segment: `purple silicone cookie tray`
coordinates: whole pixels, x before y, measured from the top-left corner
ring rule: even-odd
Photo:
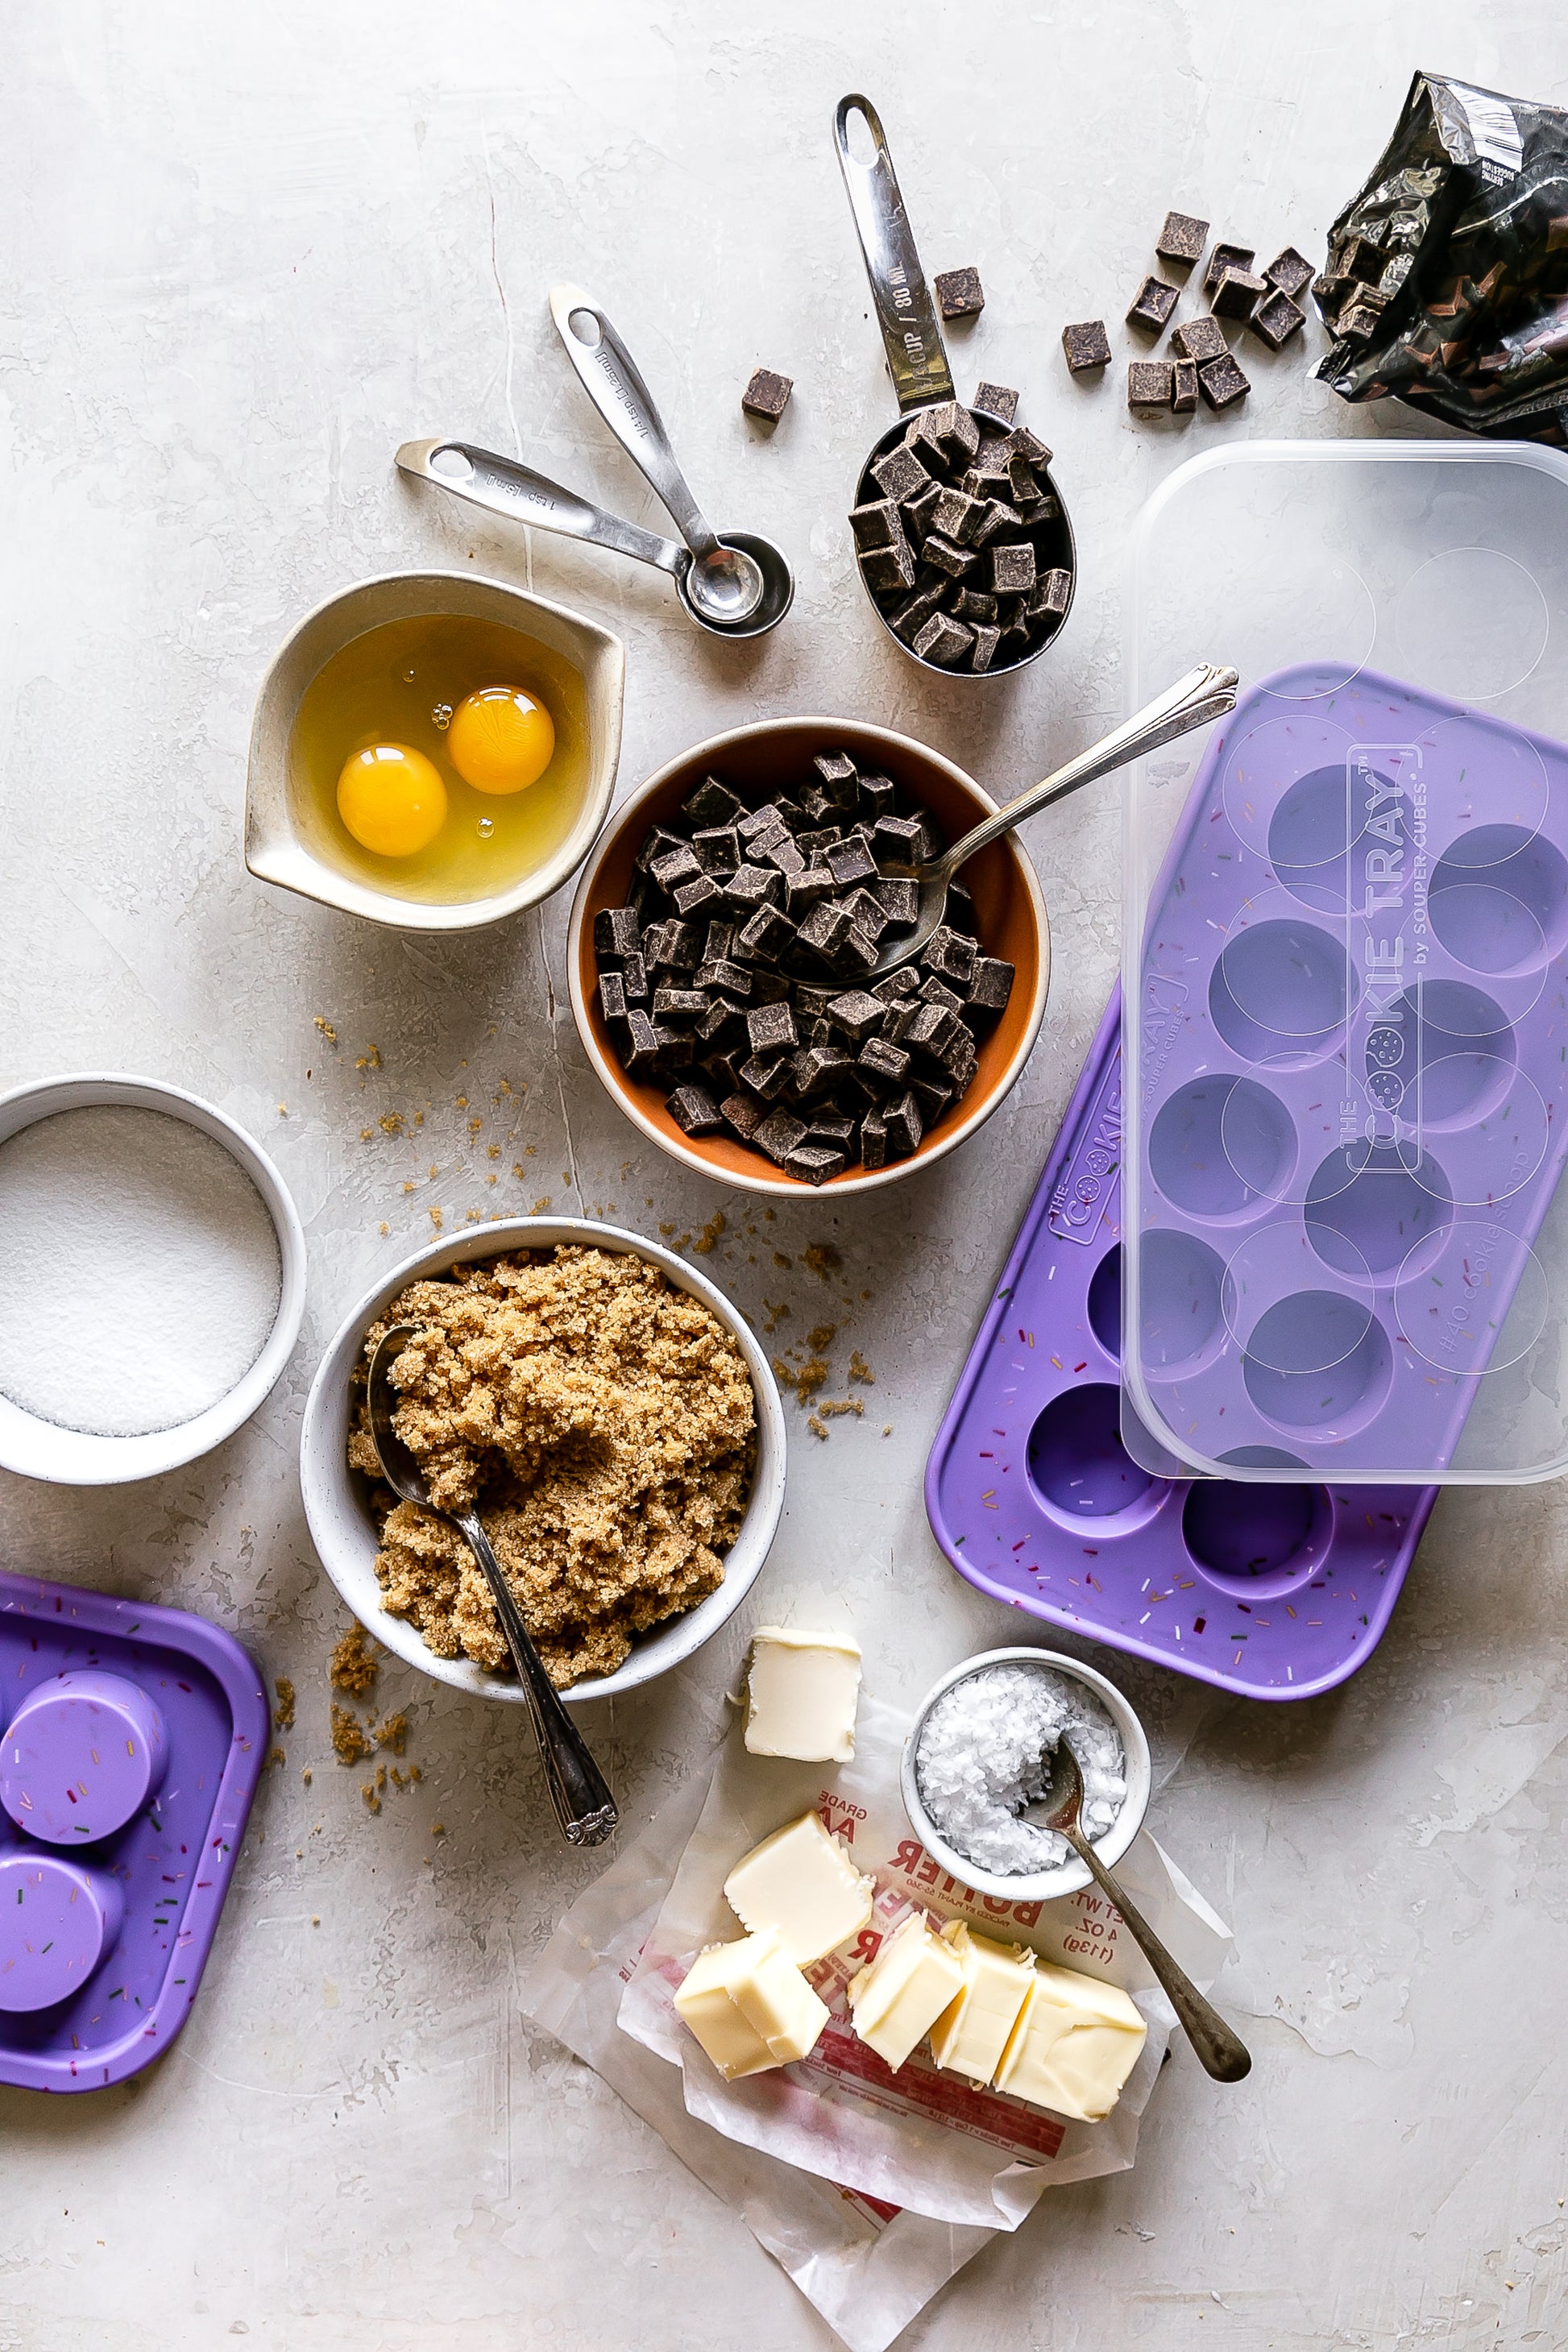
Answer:
[[[255,1664],[232,1637],[197,1616],[0,1571],[0,2083],[55,2092],[89,2091],[126,2079],[170,2046],[195,2002],[268,1745],[270,1715]]]
[[[1303,667],[1254,686],[1209,743],[1152,898],[1142,950],[1136,1053],[1130,1036],[1130,1220],[1141,1229],[1130,1324],[1142,1336],[1126,1369],[1130,1402],[1156,1441],[1202,1469],[1273,1457],[1325,1475],[1372,1479],[1542,1475],[1558,1446],[1537,1442],[1557,1381],[1554,1334],[1563,1308],[1558,1246],[1536,1242],[1568,1148],[1562,1106],[1568,1031],[1563,955],[1568,930],[1568,750],[1482,713],[1369,671],[1325,691],[1321,673]],[[1189,1303],[1180,1324],[1155,1310],[1179,1295]]]
[[[1269,1700],[1306,1697],[1338,1684],[1363,1664],[1384,1632],[1436,1494],[1434,1488],[1159,1479],[1134,1462],[1121,1443],[1121,989],[1106,1012],[1035,1196],[933,1445],[925,1479],[928,1518],[949,1561],[976,1588],[1028,1613],[1226,1689]],[[1146,1282],[1145,1315],[1171,1322],[1192,1316],[1192,1296],[1178,1280],[1166,1295]]]

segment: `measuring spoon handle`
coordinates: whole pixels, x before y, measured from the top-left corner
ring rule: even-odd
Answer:
[[[612,550],[679,576],[690,560],[687,549],[610,514],[519,462],[460,441],[428,439],[407,442],[396,451],[395,463],[407,475],[430,483],[496,516]]]
[[[1252,2060],[1246,2047],[1182,1969],[1080,1832],[1068,1831],[1068,1837],[1100,1887],[1115,1906],[1142,1951],[1204,2067],[1212,2078],[1225,2082],[1241,2081],[1250,2071]]]
[[[549,299],[553,323],[577,374],[609,429],[643,474],[676,521],[689,548],[700,558],[717,552],[719,541],[699,508],[682,473],[651,393],[612,321],[588,294],[569,284],[552,288]],[[594,332],[586,337],[578,331],[579,322],[591,322]]]
[[[834,124],[836,147],[863,255],[900,413],[955,399],[954,387],[936,312],[923,272],[879,117],[869,100],[855,92],[839,100]],[[860,115],[877,150],[870,164],[858,162],[849,151],[847,125],[853,114]]]
[[[563,1837],[574,1845],[595,1846],[614,1832],[619,1816],[613,1793],[542,1664],[510,1586],[477,1514],[454,1515],[487,1580],[525,1696],[552,1802]]]

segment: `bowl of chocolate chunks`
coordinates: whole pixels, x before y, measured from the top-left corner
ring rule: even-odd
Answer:
[[[1016,419],[1018,394],[1009,388],[983,383],[969,407],[955,400],[902,416],[879,441],[861,476],[849,520],[862,583],[886,629],[921,666],[958,677],[1007,676],[1038,656],[1059,633],[1070,607],[1076,578],[1076,555],[1070,522],[1048,472],[1052,451]]]
[[[784,1197],[816,1185],[847,1193],[888,1184],[948,1154],[983,1125],[1017,1080],[1040,1027],[1050,972],[1049,925],[1037,876],[1014,835],[989,845],[955,877],[944,922],[919,958],[879,980],[873,965],[916,921],[916,887],[895,871],[934,855],[995,810],[995,802],[956,764],[910,739],[868,724],[826,717],[766,720],[711,739],[665,765],[615,813],[582,875],[573,910],[567,961],[574,1012],[589,1059],[626,1115],[668,1154],[698,1172],[749,1192]]]

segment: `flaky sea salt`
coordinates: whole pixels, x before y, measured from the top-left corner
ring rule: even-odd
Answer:
[[[1126,1795],[1124,1750],[1120,1734],[1107,1710],[1087,1687],[1047,1667],[998,1664],[955,1683],[933,1706],[922,1727],[915,1756],[916,1786],[933,1824],[950,1845],[979,1868],[998,1875],[1024,1875],[1056,1869],[1072,1852],[1061,1834],[1016,1818],[1023,1807],[1040,1796],[1049,1778],[1048,1758],[1066,1735],[1085,1781],[1080,1822],[1092,1842],[1111,1828]]]
[[[177,1427],[223,1399],[256,1361],[276,1320],[281,1285],[279,1252],[271,1217],[252,1181],[226,1148],[179,1118],[129,1106],[102,1105],[65,1111],[36,1122],[0,1144],[0,1393],[36,1417],[86,1434],[130,1436]]]

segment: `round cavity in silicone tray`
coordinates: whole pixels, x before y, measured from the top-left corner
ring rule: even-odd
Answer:
[[[1140,1239],[1141,1360],[1152,1375],[1172,1378],[1198,1370],[1215,1360],[1224,1344],[1226,1328],[1221,1302],[1226,1276],[1224,1262],[1210,1246],[1194,1235],[1168,1228],[1147,1229]]]
[[[1453,1218],[1452,1198],[1441,1167],[1429,1154],[1412,1151],[1409,1163],[1397,1147],[1360,1143],[1340,1147],[1322,1162],[1309,1183],[1303,1217],[1310,1243],[1325,1264],[1358,1280],[1367,1269],[1373,1277],[1393,1276],[1421,1244],[1440,1234]]]
[[[30,2013],[51,2007],[79,1990],[113,1946],[123,1919],[123,1897],[114,1875],[62,1854],[17,1849],[0,1855],[0,2011]]]
[[[1550,840],[1511,825],[1482,824],[1452,842],[1438,860],[1429,883],[1428,909],[1433,932],[1455,961],[1469,970],[1503,976],[1529,971],[1560,951],[1568,937],[1568,865]]]
[[[1310,1485],[1266,1485],[1203,1479],[1193,1485],[1183,1512],[1182,1535],[1192,1563],[1206,1580],[1232,1594],[1265,1600],[1295,1590],[1319,1570],[1327,1554],[1333,1531],[1333,1507],[1324,1487]],[[1243,1449],[1255,1454],[1268,1449]]]
[[[1364,796],[1351,793],[1346,761],[1342,757],[1337,766],[1321,767],[1296,780],[1279,802],[1268,826],[1267,853],[1280,887],[1305,904],[1328,913],[1343,916],[1351,891],[1350,854],[1363,838],[1366,823]]]
[[[1426,1130],[1464,1126],[1495,1108],[1509,1087],[1518,1059],[1514,1027],[1492,996],[1473,984],[1450,978],[1436,978],[1403,992],[1389,1004],[1380,1024],[1368,1032],[1364,1054],[1368,1096],[1385,1112],[1414,1112]]]
[[[1463,717],[1448,717],[1426,727],[1415,739],[1426,808],[1427,832],[1439,848],[1481,826],[1506,824],[1531,837],[1542,829],[1551,805],[1551,786],[1545,763],[1536,745],[1525,735],[1500,727],[1488,729],[1483,760],[1474,724]]]
[[[1342,1038],[1345,1022],[1360,994],[1343,942],[1313,922],[1284,917],[1257,920],[1245,908],[1214,967],[1208,990],[1210,1015],[1221,1037],[1237,1055],[1254,1062],[1271,1061],[1287,1069],[1327,1053]]]
[[[1110,1383],[1094,1382],[1061,1391],[1040,1412],[1030,1432],[1026,1454],[1027,1476],[1040,1504],[1059,1523],[1075,1526],[1115,1520],[1124,1526],[1143,1521],[1161,1507],[1171,1488],[1131,1459],[1121,1439],[1121,1390]]]
[[[1350,1433],[1365,1426],[1382,1406],[1389,1388],[1393,1360],[1389,1340],[1379,1320],[1355,1299],[1339,1291],[1310,1290],[1292,1293],[1265,1310],[1253,1328],[1242,1365],[1245,1388],[1258,1413],[1279,1427],[1310,1433],[1317,1438]]]
[[[1448,693],[1471,702],[1494,700],[1532,675],[1547,645],[1550,625],[1547,603],[1532,572],[1510,554],[1495,548],[1468,544],[1444,550],[1426,559],[1405,582],[1394,601],[1393,635],[1400,655],[1417,676],[1442,679]]]
[[[1226,1222],[1255,1213],[1262,1203],[1280,1197],[1298,1161],[1295,1129],[1289,1114],[1277,1095],[1255,1080],[1225,1072],[1191,1079],[1170,1095],[1157,1113],[1149,1136],[1149,1171],[1157,1188],[1173,1206],[1194,1217]]]
[[[1530,1354],[1553,1315],[1552,1289],[1539,1258],[1512,1230],[1492,1222],[1463,1218],[1451,1224],[1436,1250],[1418,1250],[1395,1276],[1394,1310],[1402,1346],[1435,1370],[1454,1376],[1493,1375],[1509,1370]]]
[[[22,1701],[0,1742],[0,1802],[15,1822],[30,1835],[52,1845],[80,1847],[112,1835],[139,1812],[162,1780],[168,1753],[163,1715],[149,1695],[136,1684],[112,1673],[84,1669],[67,1672],[34,1687]]]

